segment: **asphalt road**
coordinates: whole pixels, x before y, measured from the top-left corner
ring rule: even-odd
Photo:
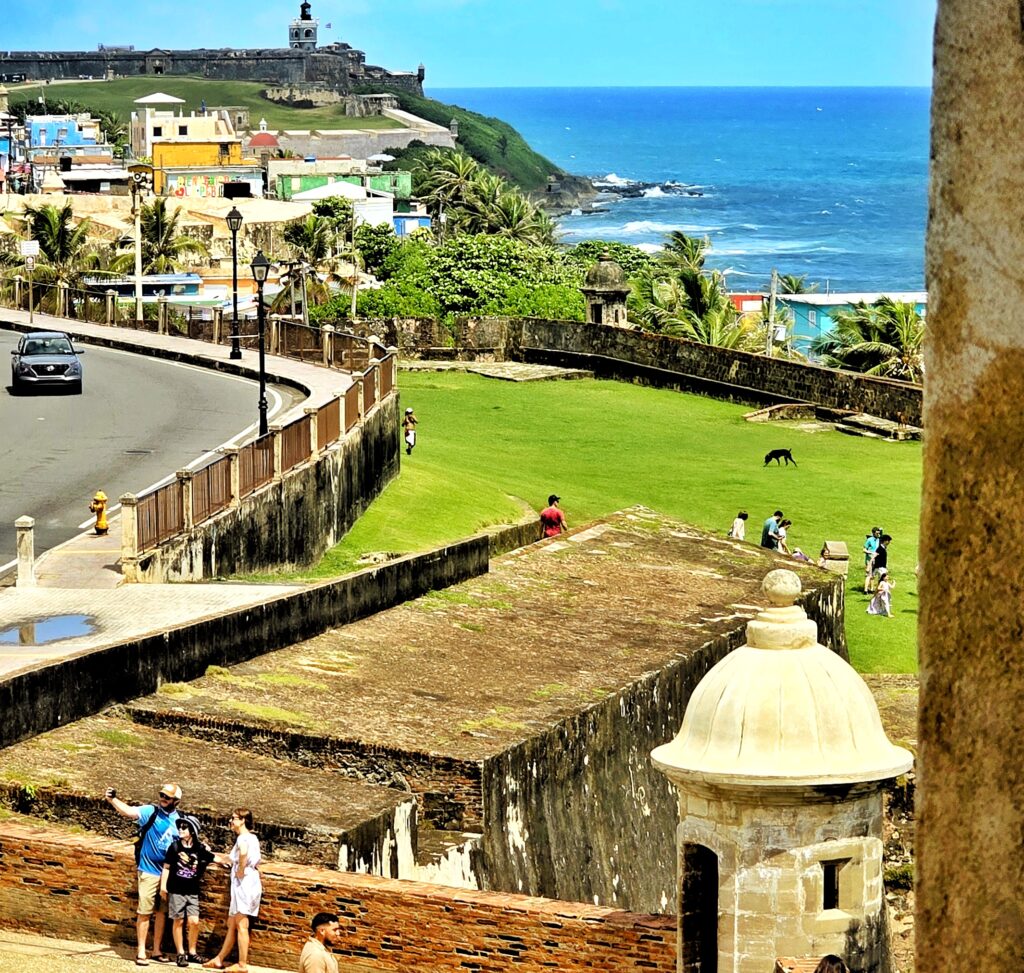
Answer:
[[[16,397],[10,394],[10,350],[16,347],[19,335],[0,329],[0,573],[16,556],[15,520],[24,514],[35,518],[35,548],[37,554],[74,536],[90,517],[88,505],[96,490],[103,490],[114,505],[123,492],[140,493],[230,440],[251,438],[256,427],[258,390],[255,382],[188,365],[87,345],[83,361],[84,389],[82,396],[46,390]],[[291,406],[295,394],[286,388],[269,388],[270,416]]]

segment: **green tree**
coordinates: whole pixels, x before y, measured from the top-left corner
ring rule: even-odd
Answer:
[[[356,228],[355,245],[361,255],[366,271],[382,279],[387,279],[387,268],[389,260],[401,244],[392,227],[388,225],[377,225],[361,224]]]
[[[637,247],[616,241],[585,240],[564,252],[567,261],[580,267],[584,273],[606,253],[621,266],[627,278],[632,278],[650,267],[652,260],[651,256]]]
[[[40,252],[35,272],[37,279],[77,287],[81,285],[82,276],[99,264],[96,250],[92,247],[89,237],[91,222],[87,217],[75,224],[72,205],[69,200],[61,207],[51,204],[25,206],[24,215],[29,238],[39,242]]]
[[[141,206],[140,225],[142,248],[142,269],[144,274],[164,274],[177,272],[187,256],[207,256],[209,251],[202,241],[184,234],[179,227],[181,209],[169,210],[165,198],[159,197]],[[132,247],[131,252],[121,254],[114,263],[114,268],[122,272],[129,271],[134,265],[134,246],[129,238],[126,242]]]
[[[806,284],[806,274],[800,275],[783,274],[778,277],[780,292],[784,294],[794,294],[813,293],[818,291],[818,283]]]
[[[925,334],[924,321],[913,303],[896,301],[884,296],[871,304],[859,303],[849,309],[830,312],[835,327],[815,338],[811,344],[811,354],[819,357],[826,365],[920,384],[924,376],[923,350]]]

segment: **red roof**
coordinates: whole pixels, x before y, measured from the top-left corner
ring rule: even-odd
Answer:
[[[250,139],[249,147],[279,147],[279,142],[275,136],[268,132],[259,132]]]

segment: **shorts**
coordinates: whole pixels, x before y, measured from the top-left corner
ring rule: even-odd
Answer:
[[[408,430],[405,435],[405,441],[407,445],[411,448],[416,445],[416,434],[415,430]]]
[[[168,916],[172,919],[179,919],[186,916],[190,918],[199,918],[199,898],[198,894],[169,893],[168,900]]]
[[[161,900],[159,893],[161,876],[138,871],[137,876],[138,904],[137,911],[138,915],[149,915],[153,913],[166,911],[166,905]]]

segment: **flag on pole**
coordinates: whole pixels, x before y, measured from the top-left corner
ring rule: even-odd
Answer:
[[[332,29],[332,24],[333,23],[329,22],[325,25],[325,29]]]

